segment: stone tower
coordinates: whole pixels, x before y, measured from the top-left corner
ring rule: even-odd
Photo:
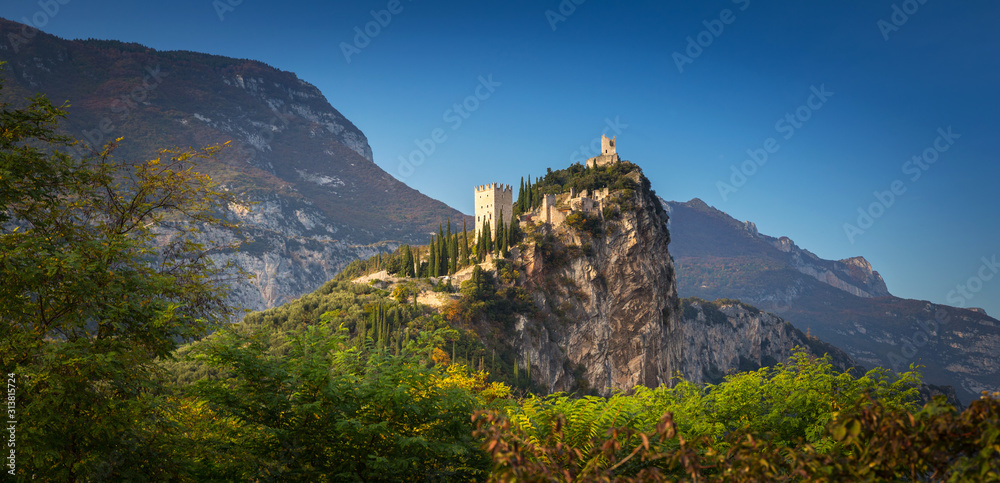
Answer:
[[[511,186],[497,183],[475,187],[475,208],[476,222],[475,227],[477,235],[488,220],[495,238],[495,231],[498,226],[497,222],[502,211],[505,226],[509,226],[512,218],[513,206],[513,192]]]
[[[602,146],[602,150],[601,154],[595,157],[588,159],[586,164],[588,168],[593,168],[607,165],[619,162],[620,160],[616,150],[616,138],[609,138],[602,134],[601,142]]]
[[[609,138],[602,134],[602,156],[617,156],[615,143],[616,142],[615,137]]]

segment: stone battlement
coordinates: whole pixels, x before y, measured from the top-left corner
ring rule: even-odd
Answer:
[[[485,192],[491,190],[496,190],[498,189],[507,192],[512,192],[512,185],[506,185],[499,183],[492,183],[487,185],[475,186],[475,192],[478,193]]]

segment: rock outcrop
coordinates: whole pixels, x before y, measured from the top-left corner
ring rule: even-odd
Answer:
[[[835,368],[840,371],[855,369],[855,375],[861,370],[849,355],[831,345],[810,337],[779,317],[759,310],[754,307],[734,301],[709,302],[698,299],[684,299],[682,303],[683,311],[682,324],[684,337],[683,352],[680,373],[689,381],[715,384],[721,382],[725,375],[743,371],[751,371],[787,361],[797,346],[818,357],[829,355]]]
[[[617,390],[628,390],[637,385],[654,386],[668,382],[680,364],[682,337],[673,263],[667,252],[669,237],[666,214],[649,192],[627,190],[629,199],[615,219],[603,219],[599,236],[565,225],[554,227],[543,223],[526,229],[533,232],[536,242],[528,244],[520,260],[526,270],[526,283],[541,310],[535,318],[520,316],[511,337],[523,360],[529,362],[534,381],[548,392],[589,389],[605,395]]]

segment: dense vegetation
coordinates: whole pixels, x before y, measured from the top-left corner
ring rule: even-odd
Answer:
[[[211,263],[211,248],[190,241],[198,226],[227,226],[216,215],[221,205],[239,201],[193,170],[191,160],[217,151],[171,152],[143,163],[111,162],[112,143],[95,159],[76,159],[60,152],[74,141],[53,134],[64,112],[38,97],[22,110],[0,105],[0,362],[8,380],[8,417],[18,419],[6,471],[20,481],[420,481],[799,480],[997,480],[1000,451],[1000,404],[995,393],[960,413],[938,401],[919,409],[913,403],[916,374],[893,375],[879,369],[858,377],[834,372],[828,361],[800,353],[784,365],[733,375],[717,386],[700,386],[679,379],[673,388],[640,388],[610,398],[520,395],[515,389],[529,389],[528,363],[490,352],[470,327],[478,323],[503,331],[514,313],[531,313],[531,297],[515,285],[518,267],[499,259],[494,273],[476,266],[452,303],[439,312],[410,299],[425,281],[412,277],[388,289],[336,280],[291,304],[248,316],[239,324],[220,327],[228,314],[222,300],[231,273]],[[379,262],[397,265],[396,273],[417,275],[416,259],[408,247]],[[455,235],[445,232],[438,247],[440,273],[463,253],[447,247]]]

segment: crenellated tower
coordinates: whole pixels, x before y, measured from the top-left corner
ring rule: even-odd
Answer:
[[[498,183],[489,184],[475,187],[475,197],[476,233],[480,232],[487,221],[489,221],[494,238],[498,220],[503,213],[504,224],[509,226],[512,218],[513,206],[513,193],[512,186]]]

